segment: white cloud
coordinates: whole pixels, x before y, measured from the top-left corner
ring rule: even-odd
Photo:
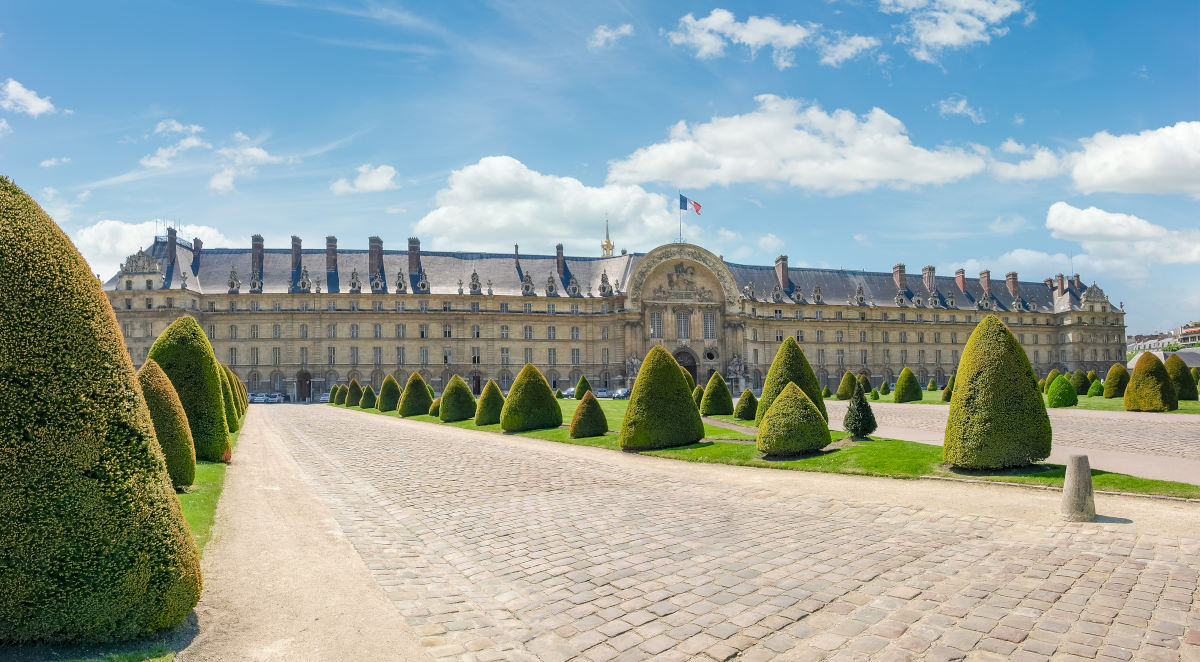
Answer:
[[[730,243],[742,240],[742,234],[724,227],[717,228],[717,236],[721,241],[723,243]]]
[[[940,115],[944,117],[951,115],[962,115],[968,117],[974,124],[981,124],[986,122],[982,112],[978,109],[970,106],[965,96],[959,94],[955,94],[938,102],[938,107]]]
[[[235,169],[231,167],[225,167],[212,175],[208,184],[210,189],[222,194],[231,192],[235,190],[234,181],[237,173]]]
[[[1014,114],[1013,118],[1012,123],[1019,126],[1024,124],[1025,120],[1024,116],[1020,114]]]
[[[759,250],[764,253],[775,253],[781,250],[785,242],[773,233],[768,233],[759,237],[756,243]]]
[[[194,135],[205,130],[202,126],[194,124],[185,125],[174,119],[167,119],[159,122],[154,129],[154,134],[162,134],[179,133],[189,135]]]
[[[257,172],[256,166],[283,162],[285,158],[270,153],[240,131],[233,135],[234,145],[216,150],[225,164],[220,170],[212,175],[209,182],[209,189],[223,194],[235,191],[235,178],[241,176],[250,176]]]
[[[166,168],[170,166],[174,158],[185,151],[196,148],[211,148],[210,144],[197,136],[189,135],[171,145],[158,148],[154,154],[144,156],[139,162],[147,168]]]
[[[818,49],[821,55],[820,63],[836,67],[848,60],[852,59],[865,52],[881,45],[880,39],[855,34],[848,36],[840,32],[834,32],[831,37],[821,37]]]
[[[1189,121],[1139,133],[1114,136],[1104,131],[1082,140],[1083,148],[1074,160],[1071,173],[1077,188],[1082,192],[1091,193],[1099,191],[1129,193],[1187,194],[1200,199],[1200,121]]]
[[[40,167],[45,167],[47,168],[65,164],[70,162],[70,157],[53,157],[42,160],[39,164]]]
[[[588,49],[595,51],[600,50],[613,44],[621,38],[631,36],[635,33],[632,24],[624,24],[612,29],[607,25],[600,25],[595,28],[588,41]]]
[[[680,19],[677,30],[666,34],[672,44],[694,48],[698,57],[704,59],[724,56],[725,46],[729,43],[739,44],[748,47],[752,56],[761,48],[768,46],[772,47],[772,59],[777,68],[784,69],[793,65],[793,50],[814,35],[813,28],[796,23],[784,24],[775,18],[750,16],[745,22],[738,22],[732,12],[717,7],[711,11],[709,16],[698,19],[690,12]]]
[[[0,137],[2,137],[6,134],[11,132],[11,127],[6,119],[0,118]]]
[[[1022,154],[1026,153],[1028,148],[1023,144],[1016,142],[1013,138],[1009,137],[1001,144],[1000,149],[1002,152],[1010,154]]]
[[[36,118],[42,114],[53,114],[56,110],[49,97],[39,97],[35,91],[26,88],[20,83],[9,77],[0,89],[0,108],[11,111],[26,114]]]
[[[101,220],[91,225],[83,227],[73,233],[72,240],[89,264],[93,272],[106,279],[114,275],[126,257],[151,244],[155,235],[161,232],[161,223],[154,220],[137,223],[133,223],[117,220]],[[248,245],[249,239],[231,239],[225,236],[216,228],[200,225],[181,225],[176,228],[181,238],[198,237],[203,240],[206,247],[231,247]]]
[[[910,45],[910,53],[918,60],[934,63],[943,51],[966,48],[976,44],[989,42],[992,36],[1003,36],[1009,29],[1002,23],[1025,8],[1020,0],[879,0],[880,10],[886,13],[906,15],[908,21],[896,41]],[[1031,19],[1031,13],[1026,15],[1027,26]]]
[[[60,224],[70,221],[76,209],[91,197],[91,190],[86,190],[77,195],[74,200],[67,197],[63,197],[57,189],[47,186],[42,189],[38,198],[39,203],[51,218]]]
[[[991,231],[997,234],[1006,235],[1010,235],[1029,228],[1030,224],[1025,218],[1019,215],[1003,215],[998,217],[993,221],[988,226]]]
[[[365,164],[357,168],[358,176],[351,182],[345,178],[341,178],[333,182],[330,187],[332,192],[336,195],[341,195],[353,193],[378,192],[398,188],[398,183],[394,180],[398,173],[391,165],[381,165],[376,167],[371,164]]]
[[[436,194],[437,207],[415,224],[414,232],[423,237],[430,237],[432,246],[440,250],[459,250],[467,246],[477,249],[509,252],[514,242],[533,242],[525,251],[543,253],[560,240],[569,252],[586,255],[599,253],[598,246],[604,232],[604,218],[608,218],[613,239],[619,245],[633,250],[646,249],[672,240],[679,232],[675,198],[647,192],[639,186],[611,184],[599,187],[587,186],[577,179],[539,173],[510,156],[491,156],[452,172],[445,187]],[[684,236],[695,240],[702,235],[697,228],[684,224]]]
[[[742,115],[714,118],[707,123],[691,125],[681,121],[671,128],[668,141],[641,148],[623,160],[611,162],[607,181],[616,185],[660,181],[690,188],[751,182],[783,182],[795,187],[839,194],[885,186],[901,189],[923,184],[941,184],[965,178],[986,168],[984,157],[958,148],[944,146],[928,149],[913,145],[902,122],[877,107],[861,117],[846,109],[826,113],[821,107],[771,95],[757,96],[758,109]]]
[[[989,165],[990,172],[1000,180],[1018,180],[1041,179],[1057,176],[1063,172],[1065,166],[1064,159],[1047,149],[1036,145],[1027,148],[1020,144],[1023,151],[1033,153],[1031,158],[1015,163],[1010,163],[999,161],[992,161]],[[1014,147],[1007,141],[1001,147],[1001,151],[1007,151]]]

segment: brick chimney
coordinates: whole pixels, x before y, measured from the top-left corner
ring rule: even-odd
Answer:
[[[985,298],[991,295],[990,270],[984,270],[980,272],[979,277],[980,284]]]
[[[264,256],[264,240],[262,235],[256,234],[252,236],[251,271],[251,278],[257,276],[261,282],[263,268]]]
[[[381,238],[377,236],[373,236],[369,238],[369,259],[368,266],[369,276],[382,275],[383,269],[383,243]]]
[[[327,272],[336,272],[338,268],[337,261],[337,240],[336,236],[327,236],[325,253],[326,269]]]
[[[408,270],[409,274],[415,275],[420,273],[421,259],[420,246],[420,242],[419,238],[413,237],[408,238]]]
[[[291,249],[291,265],[292,271],[291,282],[293,291],[296,287],[300,279],[300,273],[302,262],[302,245],[301,238],[293,235],[291,239],[292,244]]]
[[[1057,287],[1057,293],[1060,297],[1065,292],[1066,288],[1064,275],[1060,273],[1061,274],[1057,274],[1055,278]]]
[[[1020,298],[1018,275],[1016,271],[1011,271],[1006,274],[1006,282],[1009,293],[1015,300],[1019,300]]]
[[[779,255],[775,261],[775,270],[777,281],[782,289],[786,293],[790,293],[791,289],[790,276],[788,264],[788,255]]]
[[[175,228],[167,227],[167,269],[169,273],[176,261],[177,253],[177,232]]]
[[[193,274],[199,272],[199,262],[200,256],[203,246],[203,241],[198,237],[194,237],[192,242],[193,248],[193,253],[191,265],[191,270]]]
[[[904,263],[899,263],[893,266],[893,278],[898,290],[903,291],[907,290],[905,267]]]
[[[960,292],[965,293],[966,289],[965,269],[956,269],[955,276],[955,282]]]
[[[1082,292],[1083,286],[1081,280],[1080,274],[1077,273],[1073,275],[1073,285],[1074,289],[1077,293]]]
[[[931,265],[926,265],[922,271],[924,285],[929,292],[933,292],[936,288],[935,271],[935,267]]]
[[[556,245],[556,266],[557,272],[560,278],[564,276],[566,269],[564,254],[563,244],[560,243]]]

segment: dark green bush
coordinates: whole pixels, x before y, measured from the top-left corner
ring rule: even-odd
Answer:
[[[1088,380],[1089,384],[1097,380],[1098,376],[1094,369],[1087,372],[1086,376]]]
[[[1041,394],[1036,391],[1036,376],[1024,350],[1008,328],[994,315],[989,314],[978,324],[966,343],[956,373],[956,379],[944,440],[943,460],[954,467],[975,469],[1023,466],[1044,459],[1050,455],[1052,434],[1050,422]]]
[[[246,410],[246,404],[242,396],[242,382],[228,365],[222,364],[224,370],[232,392],[232,401],[239,424],[244,417]]]
[[[1048,407],[1053,408],[1057,408],[1072,407],[1078,405],[1078,395],[1072,382],[1067,375],[1060,375],[1050,387],[1047,392],[1046,401]]]
[[[1190,370],[1191,375],[1194,383],[1200,384],[1200,368],[1196,367],[1192,367]]]
[[[873,389],[870,379],[866,374],[862,374],[860,373],[857,377],[858,385],[862,388],[864,393],[870,393]]]
[[[942,392],[941,399],[944,402],[950,402],[952,397],[955,380],[955,376],[951,375],[948,379],[945,387]]]
[[[820,394],[822,400],[833,396],[833,393],[827,384],[822,389]]]
[[[889,395],[891,392],[891,388],[887,380],[885,379],[881,386],[879,390],[880,395],[883,396]]]
[[[337,387],[337,391],[335,403],[339,405],[344,406],[348,395],[348,387],[345,385],[340,385]]]
[[[578,400],[582,400],[586,394],[592,391],[590,383],[587,379],[586,376],[581,374],[576,386],[574,394],[574,398]]]
[[[1078,368],[1070,377],[1071,384],[1075,389],[1077,395],[1086,395],[1088,389],[1090,385],[1085,372]]]
[[[758,425],[756,448],[766,457],[787,457],[818,450],[830,443],[827,422],[812,400],[793,382],[788,381],[776,397]]]
[[[1185,363],[1178,355],[1173,353],[1165,360],[1164,367],[1175,388],[1178,401],[1194,401],[1198,399],[1196,383],[1192,378]]]
[[[1046,378],[1045,384],[1047,391],[1056,379],[1061,373],[1056,369],[1052,369]]]
[[[1130,379],[1130,375],[1125,365],[1118,363],[1114,363],[1107,372],[1104,382],[1104,387],[1103,398],[1110,399],[1123,396]]]
[[[880,394],[878,390],[876,389],[872,389],[869,396],[871,400],[875,400],[876,401],[880,399]]]
[[[795,383],[810,399],[824,418],[829,419],[824,403],[821,388],[814,373],[801,348],[792,336],[786,336],[774,358],[766,376],[756,416],[756,422],[760,422],[774,400],[788,382]],[[825,396],[830,395],[826,386]]]
[[[923,395],[921,389],[913,372],[908,367],[904,367],[898,377],[893,397],[893,401],[897,403],[903,403],[923,400]]]
[[[659,345],[654,345],[647,353],[635,380],[620,431],[619,443],[623,450],[646,450],[691,444],[703,438],[704,430],[700,415],[683,376],[684,372],[672,356]]]
[[[1037,381],[1037,386],[1040,392],[1044,393],[1045,391],[1045,380],[1046,379],[1042,378]]]
[[[734,405],[726,383],[720,373],[714,372],[706,385],[700,407],[701,414],[706,416],[717,415],[728,415],[734,413]]]
[[[748,388],[741,394],[734,410],[734,416],[739,420],[754,420],[758,409],[758,400],[751,390]]]
[[[473,418],[476,412],[476,402],[469,386],[463,378],[456,374],[451,379],[442,394],[439,418],[445,422],[454,422]]]
[[[1172,411],[1178,408],[1177,393],[1164,365],[1152,352],[1143,352],[1137,362],[1124,394],[1124,409],[1128,411]]]
[[[688,392],[690,393],[694,390],[696,386],[695,380],[689,371],[680,366],[680,369],[682,372],[688,387]]]
[[[427,412],[427,415],[440,418],[441,398],[434,398]]]
[[[185,410],[193,437],[197,459],[211,461],[228,461],[231,449],[222,393],[221,370],[206,336],[194,318],[186,315],[175,320],[156,340],[150,349],[148,357],[158,363],[175,388]]]
[[[360,400],[359,407],[363,409],[372,409],[376,408],[377,400],[373,387],[371,385],[367,385],[363,390]]]
[[[68,237],[31,198],[6,178],[0,177],[0,646],[29,642],[92,642],[128,639],[179,624],[196,604],[202,589],[198,554],[182,513],[115,315],[102,287]],[[215,405],[213,420],[224,428],[216,364],[209,349],[207,370],[198,370]]]
[[[348,387],[346,402],[346,407],[358,407],[360,403],[363,391],[361,386],[355,377],[349,384]]]
[[[855,389],[858,384],[852,372],[846,371],[843,375],[835,395],[838,400],[849,400],[853,395]]]
[[[702,403],[704,393],[704,389],[700,386],[696,386],[692,392],[692,397],[694,401],[698,411]]]
[[[475,426],[489,425],[499,423],[504,402],[504,397],[498,386],[494,380],[489,379],[482,391],[477,404],[474,421]]]
[[[1102,396],[1104,391],[1103,386],[1099,379],[1092,381],[1087,393],[1088,397],[1097,397]]]
[[[856,384],[855,391],[850,400],[843,422],[843,429],[851,435],[853,440],[866,438],[877,429],[877,424],[873,413],[860,385]]]
[[[501,410],[500,426],[504,431],[519,431],[550,428],[556,428],[562,425],[562,410],[545,378],[533,364],[526,364],[515,379]]]
[[[932,392],[937,391],[937,385],[935,380],[930,379],[927,385],[926,390]]]
[[[382,383],[378,399],[376,405],[381,412],[396,411],[402,393],[398,383],[392,375],[387,375]]]
[[[221,386],[223,409],[226,420],[227,426],[230,432],[237,432],[240,428],[240,422],[236,406],[234,402],[234,398],[232,386],[225,371],[225,366],[219,364],[218,369],[218,374]]]
[[[182,404],[168,377],[153,360],[147,359],[137,373],[138,381],[144,395],[153,423],[154,430],[164,457],[167,470],[173,485],[177,490],[191,486],[194,481],[196,462],[193,439]]]
[[[425,385],[431,404],[433,399],[435,399],[436,395],[432,385],[425,383]],[[423,383],[425,381],[422,379]]]
[[[432,404],[434,398],[430,395],[430,389],[419,372],[414,371],[410,376],[403,391],[398,408],[400,416],[407,417],[427,414]]]
[[[570,424],[569,435],[572,439],[602,436],[608,432],[608,423],[600,404],[589,389],[576,409]]]
[[[565,395],[561,389],[555,389],[554,394],[555,399],[565,399]]]

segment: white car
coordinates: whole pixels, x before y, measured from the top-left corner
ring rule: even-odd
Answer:
[[[609,393],[606,388],[598,388],[594,390],[594,397],[599,398],[609,398]]]
[[[266,403],[271,404],[280,404],[284,402],[284,396],[279,393],[273,393],[268,395],[266,399]]]
[[[266,395],[262,393],[255,393],[250,398],[250,404],[265,404],[267,400]]]

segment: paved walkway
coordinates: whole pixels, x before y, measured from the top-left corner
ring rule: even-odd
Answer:
[[[1067,524],[1054,518],[1057,494],[992,486],[889,480],[688,463],[420,423],[327,407],[277,405],[257,408],[270,437],[285,443],[324,506],[312,510],[308,528],[328,532],[324,512],[330,513],[431,657],[467,660],[696,660],[837,659],[1099,659],[1200,660],[1200,508],[1193,504],[1100,496],[1101,524]],[[263,429],[252,427],[243,436],[243,453]],[[287,563],[274,563],[275,572],[293,572]],[[385,636],[368,626],[359,637]],[[271,486],[274,470],[260,476]]]

